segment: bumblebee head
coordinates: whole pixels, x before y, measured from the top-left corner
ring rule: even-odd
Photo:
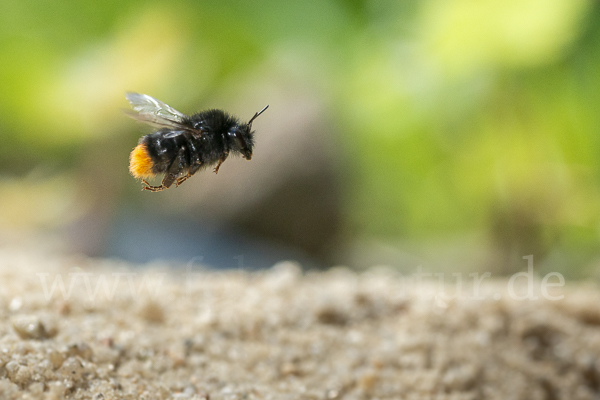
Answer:
[[[251,131],[250,125],[244,124],[237,125],[228,131],[228,135],[232,151],[239,153],[247,160],[249,160],[252,158],[252,154],[254,142],[254,132]]]
[[[267,105],[253,116],[247,124],[241,124],[237,125],[228,132],[228,135],[232,144],[232,150],[241,154],[247,160],[251,160],[254,143],[254,133],[252,130],[252,122],[270,106]]]

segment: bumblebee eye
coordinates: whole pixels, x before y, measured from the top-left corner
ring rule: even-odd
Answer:
[[[230,140],[232,140],[236,147],[240,149],[245,147],[245,142],[242,137],[241,133],[237,130],[236,130],[228,132],[228,134]]]
[[[236,142],[240,148],[245,148],[245,142],[242,137],[240,133],[238,132],[236,135]]]

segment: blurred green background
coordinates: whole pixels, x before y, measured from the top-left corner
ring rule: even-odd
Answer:
[[[356,267],[384,264],[407,270],[423,264],[434,270],[490,270],[499,274],[525,268],[523,257],[533,253],[538,271],[559,271],[572,278],[597,276],[600,264],[600,111],[600,4],[583,0],[425,0],[409,2],[387,0],[217,1],[7,1],[0,12],[0,236],[3,246],[34,246],[56,251],[146,262],[155,258],[189,260],[196,256],[203,262],[227,268],[227,259],[256,268],[281,258],[296,258],[311,266],[349,265]],[[256,121],[257,143],[253,161],[227,160],[217,176],[206,170],[179,188],[156,194],[140,191],[141,185],[127,174],[128,154],[147,129],[120,113],[127,105],[124,91],[147,93],[188,114],[209,107],[223,108],[245,119],[268,103],[272,107]]]

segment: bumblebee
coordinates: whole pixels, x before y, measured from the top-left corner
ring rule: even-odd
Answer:
[[[129,92],[126,96],[134,111],[125,111],[128,115],[135,119],[146,123],[158,129],[153,133],[143,136],[130,155],[129,171],[134,177],[142,180],[144,190],[156,192],[168,189],[174,183],[178,186],[195,174],[200,169],[217,164],[213,169],[216,174],[229,155],[242,155],[247,161],[252,158],[254,143],[254,133],[251,129],[253,121],[269,107],[268,105],[258,112],[246,123],[221,110],[211,109],[189,116],[183,114],[164,103],[148,95]],[[144,178],[153,177],[160,174],[165,174],[160,186],[152,186]]]

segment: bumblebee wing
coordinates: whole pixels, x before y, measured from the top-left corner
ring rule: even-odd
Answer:
[[[172,138],[183,134],[187,131],[183,130],[178,130],[176,131],[171,131],[167,133],[162,136],[164,138]]]
[[[183,120],[185,119],[185,115],[166,104],[148,95],[128,92],[126,96],[134,111],[125,111],[129,116],[137,120],[147,123],[156,127],[163,127],[189,130],[191,128],[183,125]]]

